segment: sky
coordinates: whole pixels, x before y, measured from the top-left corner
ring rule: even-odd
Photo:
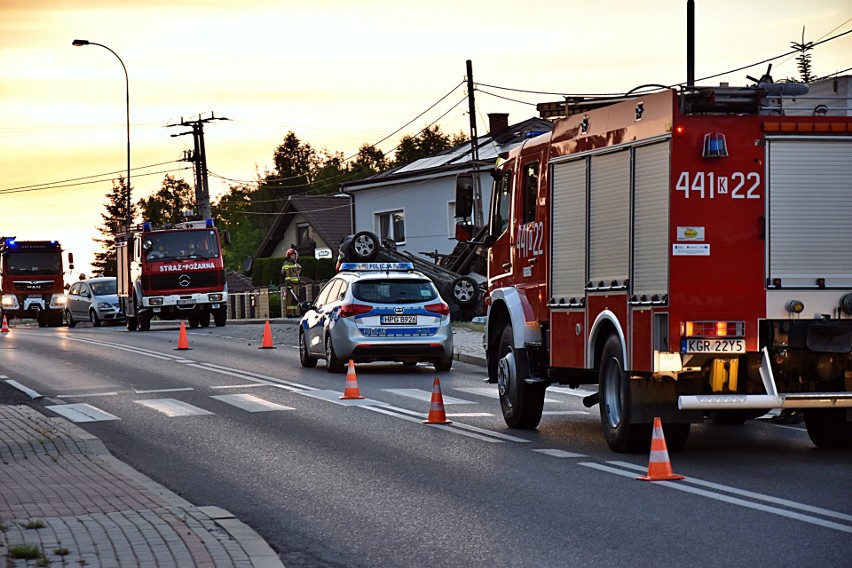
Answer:
[[[507,1],[309,0],[0,0],[0,235],[29,240],[58,239],[75,257],[74,280],[80,272],[89,274],[112,180],[126,173],[127,137],[126,94],[129,90],[132,194],[134,201],[157,192],[167,172],[193,185],[191,165],[178,160],[192,147],[192,136],[173,136],[189,129],[167,125],[213,115],[230,119],[206,123],[204,133],[212,200],[236,183],[250,183],[273,167],[272,154],[290,130],[314,148],[353,156],[365,142],[390,152],[402,137],[435,122],[447,133],[468,132],[469,119],[465,85],[467,60],[472,60],[478,132],[487,133],[488,113],[509,113],[510,124],[536,116],[535,103],[561,100],[561,94],[622,93],[642,84],[674,84],[686,81],[686,0]],[[794,41],[818,42],[852,29],[852,0],[772,0],[696,0],[695,76],[699,85],[747,85],[746,75],[761,77],[768,63],[720,76],[715,75],[786,54]],[[820,77],[852,68],[852,33],[817,46],[812,52],[813,72]],[[794,55],[772,60],[774,79],[798,76]],[[72,47],[74,38],[102,44],[116,53],[95,45]]]

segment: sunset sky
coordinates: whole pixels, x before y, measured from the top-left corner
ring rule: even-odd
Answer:
[[[535,103],[561,99],[557,94],[620,93],[646,83],[675,84],[686,80],[686,0],[628,1],[494,1],[282,0],[0,0],[0,234],[26,239],[59,239],[75,256],[77,271],[88,272],[111,181],[126,170],[125,76],[115,55],[98,46],[71,47],[77,37],[106,45],[122,58],[129,75],[133,199],[157,192],[167,171],[192,183],[191,165],[177,161],[192,144],[192,136],[170,137],[187,129],[165,126],[212,112],[229,120],[206,124],[205,139],[212,196],[223,193],[234,180],[251,182],[271,167],[273,151],[289,130],[314,147],[353,155],[363,143],[376,143],[419,116],[450,92],[443,101],[378,147],[388,152],[404,133],[413,134],[435,120],[448,133],[469,129],[464,85],[466,59],[472,59],[479,133],[485,134],[489,112],[508,112],[511,123],[535,116]],[[805,41],[817,42],[852,30],[852,0],[775,0],[769,3],[738,0],[696,0],[696,79],[708,77],[788,53],[805,31]],[[852,33],[818,46],[812,52],[814,74],[822,76],[852,68]],[[761,76],[767,63],[701,82],[746,85],[746,75]],[[799,76],[793,54],[773,61],[772,75],[777,79]]]

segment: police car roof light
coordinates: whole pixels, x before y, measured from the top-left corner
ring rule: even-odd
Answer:
[[[401,271],[413,270],[413,263],[407,262],[403,262],[401,263],[342,263],[340,269],[340,270],[345,271]]]

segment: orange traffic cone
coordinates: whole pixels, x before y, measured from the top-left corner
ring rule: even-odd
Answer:
[[[272,337],[270,324],[269,321],[266,321],[264,331],[262,343],[261,347],[258,349],[273,349],[275,348]]]
[[[185,327],[185,323],[181,320],[179,337],[178,344],[175,350],[190,350],[191,348],[189,347],[187,335]]]
[[[350,358],[346,379],[344,394],[338,398],[346,400],[349,399],[364,399],[365,397],[361,396],[357,382],[357,378],[355,372],[354,361]]]
[[[684,476],[675,474],[673,472],[666,445],[661,420],[659,417],[655,417],[654,421],[650,452],[648,474],[637,478],[640,480],[657,481],[676,480],[684,479]]]
[[[0,329],[0,332],[5,333],[10,333],[10,328],[9,328],[7,320],[6,315],[3,315],[2,322],[2,329]]]
[[[425,424],[449,424],[453,423],[446,417],[438,376],[434,378],[433,387],[429,413],[427,419],[422,422]]]

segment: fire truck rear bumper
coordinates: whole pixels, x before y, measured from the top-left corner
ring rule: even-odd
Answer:
[[[700,395],[687,395],[678,397],[678,408],[682,410],[714,410],[747,409],[800,408],[852,408],[852,392],[820,392],[798,393],[778,393],[776,385],[769,361],[768,351],[764,347],[761,358],[760,375],[767,394],[756,395],[726,394]]]

